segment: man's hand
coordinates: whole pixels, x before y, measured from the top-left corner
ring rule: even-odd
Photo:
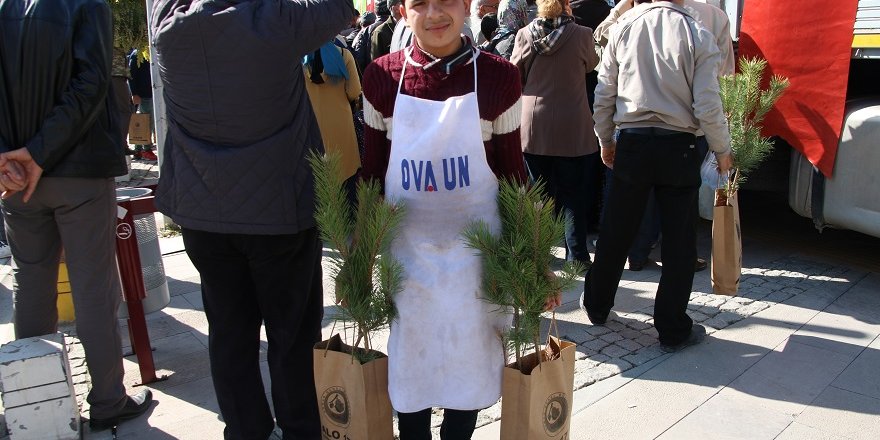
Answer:
[[[132,104],[137,106],[140,105],[142,101],[140,96],[138,95],[132,95],[132,99],[131,100]]]
[[[613,169],[614,162],[616,149],[616,143],[612,142],[609,146],[601,147],[601,157],[603,162],[609,169]]]
[[[7,191],[11,195],[18,191],[23,190],[26,186],[26,178],[24,169],[18,162],[6,160],[0,156],[0,192],[5,199]]]
[[[561,305],[562,296],[560,290],[547,296],[544,305],[544,311],[552,311],[557,307]],[[553,282],[556,278],[556,274],[552,270],[548,270],[546,276],[549,281]]]
[[[0,154],[0,169],[6,174],[15,167],[15,165],[9,166],[9,162],[17,162],[19,167],[18,170],[23,170],[24,178],[24,186],[21,190],[25,190],[23,201],[27,203],[35,190],[44,170],[35,162],[26,148],[20,148],[12,151]],[[6,198],[19,191],[7,187],[2,196]]]
[[[718,164],[717,170],[721,173],[725,173],[729,171],[733,166],[733,152],[720,156],[716,154],[716,160]]]

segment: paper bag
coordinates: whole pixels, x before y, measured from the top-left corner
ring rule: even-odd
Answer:
[[[392,409],[388,393],[388,357],[377,351],[371,351],[377,358],[362,365],[352,354],[352,347],[343,343],[340,337],[338,333],[329,339],[316,344],[314,348],[314,372],[323,439],[380,440],[393,440]]]
[[[144,113],[131,114],[129,128],[128,143],[136,145],[152,145],[152,137],[150,119],[152,114]]]
[[[716,193],[716,202],[713,211],[712,238],[711,279],[713,293],[736,296],[738,289],[742,265],[742,247],[740,221],[738,207],[738,193],[734,191],[728,198],[724,189],[718,189]]]
[[[525,374],[513,363],[506,366],[503,372],[501,428],[501,440],[539,440],[544,439],[565,440],[569,438],[574,379],[575,348],[576,344],[551,336],[545,349],[539,354],[547,361],[538,364],[536,352],[522,358],[524,365],[532,368],[529,374]]]

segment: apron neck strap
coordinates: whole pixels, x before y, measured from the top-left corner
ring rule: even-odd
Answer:
[[[407,48],[403,49],[405,58],[401,72],[398,85],[397,94],[399,95],[401,92],[406,70],[407,64],[411,64],[414,66],[420,67],[421,65],[413,60],[411,56],[413,51],[415,50],[415,45],[412,45]],[[471,62],[473,66],[474,95],[477,95],[477,87],[478,83],[477,78],[477,59],[480,53],[480,49],[474,49],[474,53]]]

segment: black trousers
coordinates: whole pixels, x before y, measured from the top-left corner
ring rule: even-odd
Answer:
[[[320,438],[320,425],[314,383],[312,353],[313,344],[320,340],[323,310],[321,261],[322,249],[317,230],[313,228],[293,235],[258,235],[224,234],[184,229],[183,237],[187,253],[200,274],[205,311],[209,325],[209,355],[216,397],[225,423],[224,435],[226,439],[267,439],[275,426],[264,392],[259,362],[261,324],[265,323],[268,340],[268,362],[271,380],[271,394],[278,426],[282,429],[284,439],[311,440]]]
[[[470,440],[474,432],[479,410],[464,410],[444,409],[444,416],[440,431],[441,440]],[[401,440],[431,440],[431,407],[414,413],[398,413],[398,426]]]
[[[531,180],[543,180],[548,195],[554,199],[557,213],[562,212],[566,221],[565,239],[567,259],[586,263],[591,261],[587,246],[588,223],[592,217],[592,210],[595,205],[595,199],[599,191],[596,186],[595,163],[600,160],[598,152],[588,155],[572,157],[551,156],[524,154]]]
[[[677,344],[687,338],[691,331],[692,321],[685,312],[692,287],[696,254],[696,223],[698,204],[698,192],[701,181],[699,170],[702,159],[695,145],[695,136],[685,133],[670,135],[647,135],[631,134],[623,131],[618,141],[611,187],[604,215],[595,260],[586,277],[583,301],[590,317],[605,318],[610,312],[628,253],[641,223],[650,192],[653,188],[660,212],[661,230],[664,241],[661,249],[662,273],[656,296],[654,319],[661,343],[671,345]]]

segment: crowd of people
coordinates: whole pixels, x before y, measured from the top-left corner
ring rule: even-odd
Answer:
[[[441,439],[470,439],[480,410],[498,401],[505,356],[497,333],[510,326],[510,318],[482,301],[480,260],[460,239],[465,224],[480,218],[496,233],[501,226],[495,201],[499,178],[524,183],[542,181],[567,224],[563,243],[567,259],[587,266],[581,303],[593,326],[607,322],[624,267],[639,270],[662,233],[662,273],[653,317],[661,345],[671,352],[700,341],[706,332],[685,313],[695,270],[702,267],[695,251],[699,165],[711,150],[723,172],[731,167],[730,139],[720,102],[718,76],[733,71],[733,52],[726,15],[716,7],[696,0],[378,0],[375,12],[357,13],[349,0],[153,1],[151,36],[158,59],[145,61],[135,50],[126,65],[116,66],[109,10],[104,0],[0,0],[0,19],[31,24],[0,28],[0,190],[15,270],[15,333],[20,339],[56,331],[55,280],[63,241],[70,274],[78,327],[92,379],[90,424],[100,430],[145,413],[152,399],[149,389],[127,397],[122,381],[121,346],[116,314],[121,296],[114,255],[115,203],[113,177],[125,173],[127,114],[152,111],[148,61],[159,64],[168,123],[155,206],[181,226],[186,251],[199,273],[209,332],[210,369],[227,439],[266,439],[278,424],[285,439],[319,439],[320,429],[312,368],[312,347],[322,337],[322,247],[314,218],[314,181],[307,157],[310,151],[337,152],[352,204],[358,180],[380,181],[386,198],[406,203],[407,215],[391,247],[405,274],[388,343],[390,398],[398,415],[401,440],[430,439],[431,408],[445,409]],[[264,393],[259,364],[260,326],[266,325],[274,417]],[[600,232],[592,259],[588,232]],[[548,311],[561,302],[557,293],[546,299]],[[151,158],[148,144],[137,149],[140,157]]]

